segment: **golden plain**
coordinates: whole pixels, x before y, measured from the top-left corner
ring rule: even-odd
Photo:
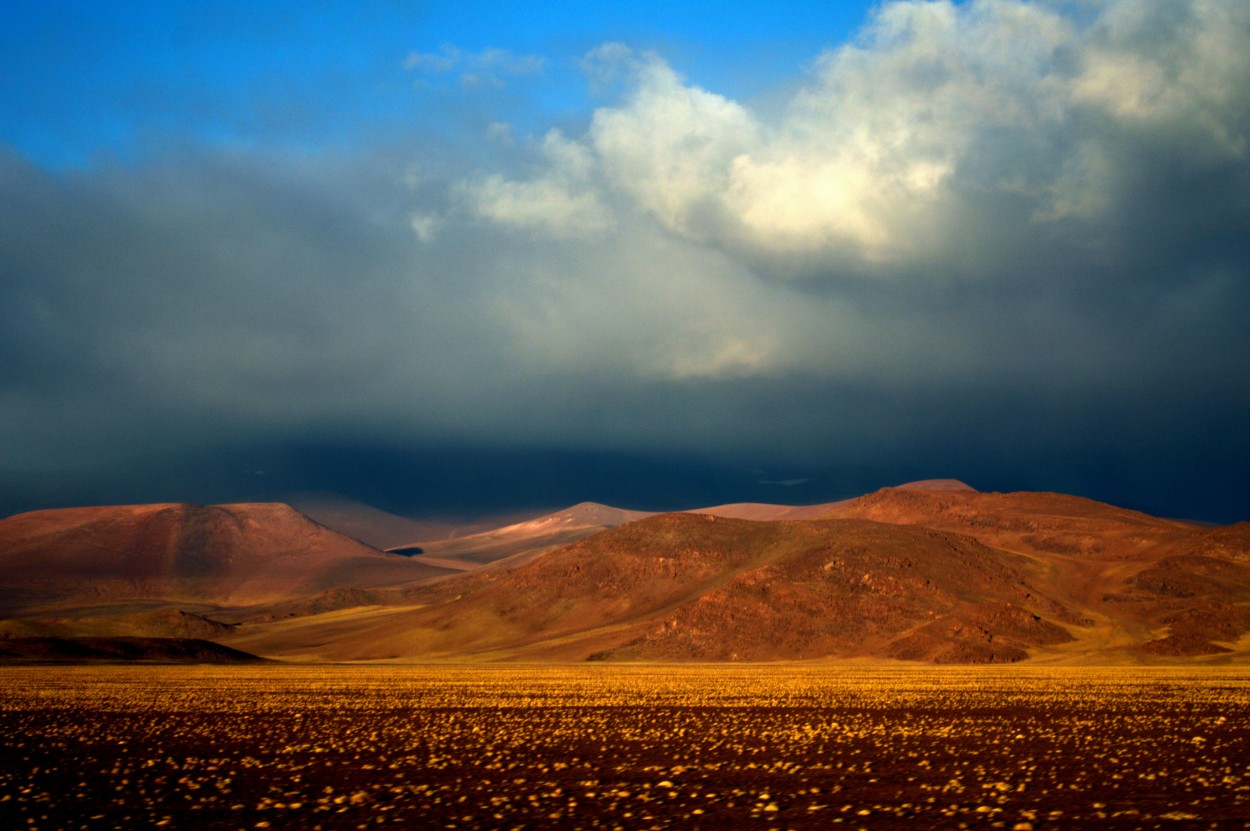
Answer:
[[[93,666],[0,668],[0,825],[12,829],[128,828],[437,828],[442,829],[889,828],[1222,828],[1250,822],[1250,668],[945,668],[843,664],[678,666],[636,665],[535,666],[357,665],[222,667]]]

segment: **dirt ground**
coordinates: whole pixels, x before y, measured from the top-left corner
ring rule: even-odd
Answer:
[[[144,667],[0,667],[0,828],[371,828],[382,826],[459,829],[843,828],[1170,829],[1250,826],[1250,669],[837,666],[370,666]]]

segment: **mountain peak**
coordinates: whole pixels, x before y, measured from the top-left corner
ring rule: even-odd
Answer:
[[[929,479],[910,482],[896,486],[896,489],[953,492],[966,492],[977,493],[976,489],[957,479],[943,478],[939,479]]]

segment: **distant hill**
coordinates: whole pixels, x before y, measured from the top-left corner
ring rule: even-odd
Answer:
[[[166,606],[158,605],[143,611],[133,611],[125,607],[118,611],[107,606],[68,610],[73,617],[27,618],[0,621],[0,639],[23,637],[53,637],[62,638],[104,636],[174,638],[215,640],[233,634],[238,624],[219,621],[203,615]]]
[[[390,550],[415,549],[420,551],[422,559],[448,558],[484,565],[522,556],[530,557],[599,532],[647,517],[650,513],[616,508],[592,502],[583,502],[566,509],[482,532],[448,538],[411,541]]]
[[[406,540],[432,535],[441,536],[446,526],[440,523],[423,523],[393,514],[354,500],[327,493],[300,493],[283,497],[283,501],[322,526],[381,550],[401,544]]]
[[[907,660],[946,663],[1052,662],[1065,663],[1250,662],[1250,522],[1216,528],[1163,519],[1082,498],[1052,493],[981,493],[955,480],[926,480],[818,506],[729,504],[686,513],[651,514],[588,503],[474,534],[408,542],[410,557],[385,553],[323,527],[287,505],[151,505],[35,512],[0,521],[0,640],[103,636],[205,638],[260,655],[308,660],[473,660],[644,661]]]
[[[294,493],[284,501],[319,524],[381,550],[405,547],[415,540],[438,540],[478,533],[531,518],[528,514],[479,517],[471,520],[459,519],[426,519],[416,520],[395,515],[372,506],[334,494],[320,493]]]
[[[592,502],[584,502],[559,511],[475,530],[430,524],[421,527],[429,536],[410,536],[404,542],[388,545],[387,550],[421,557],[426,562],[445,563],[456,568],[462,563],[488,564],[504,561],[514,564],[560,545],[576,541],[597,532],[653,516],[653,512],[620,509]],[[736,503],[690,509],[689,513],[708,514],[720,517],[761,521],[799,520],[816,518],[851,501],[844,501],[800,506],[759,503]],[[908,483],[898,487],[910,490],[975,492],[970,486],[956,480],[936,479]],[[320,514],[334,527],[348,527],[346,522],[333,526],[336,515]]]
[[[1028,558],[995,552],[969,538],[865,522],[759,522],[686,514],[654,516],[580,541],[513,570],[485,572],[413,591],[424,607],[406,616],[408,626],[427,627],[433,653],[493,653],[503,650],[608,659],[653,660],[771,660],[874,655],[944,661],[1007,661],[1025,658],[1029,647],[1073,640],[1061,624],[1078,622],[1079,616],[1045,591],[1043,575]],[[1001,626],[995,640],[978,636],[985,623]]]
[[[714,516],[724,518],[757,521],[777,521],[814,519],[834,507],[839,503],[831,503],[806,506],[796,506],[762,503],[734,503],[703,508],[692,509],[688,513]]]
[[[167,504],[78,508],[30,512],[0,520],[0,614],[133,603],[174,602],[186,605],[237,606],[291,599],[333,588],[393,585],[414,582],[453,572],[424,563],[382,552],[323,527],[283,503],[260,503],[210,506]]]
[[[819,515],[821,519],[866,519],[895,525],[914,525],[969,534],[990,545],[1037,554],[1093,555],[1098,557],[1129,558],[1145,553],[1165,541],[1189,538],[1198,527],[1186,522],[1162,519],[1083,498],[1053,493],[981,493],[973,490],[931,489],[906,486],[885,489],[834,505]]]
[[[1051,493],[922,492],[889,487],[826,511],[824,518],[857,518],[964,533],[996,549],[1021,552],[1048,565],[1055,588],[1098,620],[1110,621],[1115,629],[1136,640],[1131,650],[1141,655],[1170,656],[1218,655],[1240,651],[1250,644],[1238,644],[1250,630],[1250,523],[1214,527],[1164,519],[1078,497]]]

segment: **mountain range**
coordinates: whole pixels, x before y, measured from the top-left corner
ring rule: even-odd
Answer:
[[[199,638],[269,658],[308,661],[747,661],[898,660],[943,663],[1099,663],[1239,662],[1250,659],[1250,522],[1214,527],[1151,516],[1074,496],[1049,493],[982,493],[954,480],[928,480],[816,506],[733,504],[660,515],[590,503],[493,526],[420,523],[326,496],[304,500],[301,511],[279,502],[206,506],[171,504],[43,510],[0,519],[0,638]]]

